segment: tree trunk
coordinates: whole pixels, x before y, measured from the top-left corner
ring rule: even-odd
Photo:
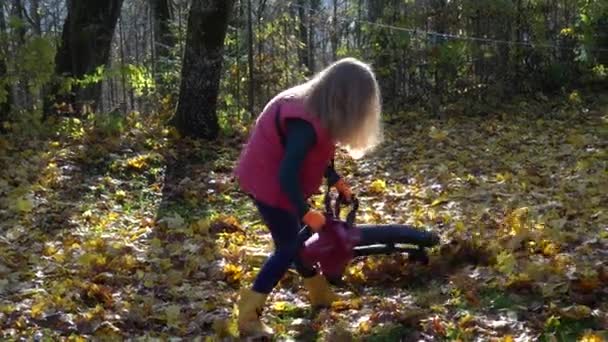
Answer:
[[[80,79],[95,72],[97,68],[107,65],[110,53],[112,39],[121,8],[123,0],[99,0],[92,2],[86,2],[78,0],[68,0],[68,14],[64,23],[61,44],[56,56],[56,74]],[[82,87],[75,87],[72,94],[62,99],[69,104],[76,104],[77,112],[81,112],[84,104],[94,105],[101,99],[101,82]]]
[[[155,44],[154,48],[156,60],[156,65],[155,67],[158,73],[157,81],[160,85],[162,79],[161,74],[168,69],[169,65],[167,62],[171,55],[171,51],[174,47],[176,43],[176,39],[170,28],[172,18],[171,17],[171,0],[151,0],[151,4],[154,20],[154,38]]]
[[[312,69],[309,63],[308,52],[308,45],[309,47],[308,38],[308,31],[307,20],[310,20],[310,18],[307,19],[306,14],[306,5],[307,1],[303,0],[298,0],[297,3],[298,7],[299,29],[299,39],[302,44],[298,50],[299,58],[299,62],[301,66],[305,66],[308,70],[308,73],[310,73]]]
[[[25,9],[22,0],[13,0],[13,3],[11,16],[19,21],[22,25],[15,26],[11,27],[14,36],[9,58],[16,58],[16,54],[22,48],[26,41],[27,26],[25,16]],[[19,109],[23,109],[28,108],[28,104],[30,101],[27,86],[28,80],[25,75],[20,72],[20,65],[17,63],[14,67],[16,75],[20,75],[11,83],[11,102],[14,108]]]
[[[357,12],[356,33],[356,48],[359,49],[361,48],[361,27],[362,13],[362,9],[363,3],[362,5],[362,0],[358,0]]]
[[[235,56],[234,61],[236,68],[236,76],[235,74],[236,82],[235,81],[236,92],[235,101],[236,107],[239,111],[239,115],[238,119],[240,123],[243,119],[240,114],[241,104],[241,83],[240,64],[241,52],[240,33],[239,35],[240,30],[243,11],[242,1],[239,0],[237,4],[238,11],[238,15],[235,21],[236,28],[235,32],[236,52]]]
[[[0,97],[0,130],[2,130],[2,122],[7,120],[10,110],[10,101],[11,97],[10,94],[11,90],[10,86],[10,82],[7,81],[8,75],[7,64],[7,60],[6,56],[8,52],[7,45],[0,47],[3,53],[0,53],[0,83],[3,87],[0,91],[3,94]],[[7,31],[6,22],[4,14],[4,3],[0,1],[0,34],[4,35]]]
[[[254,69],[254,42],[252,16],[253,12],[252,5],[252,0],[248,0],[248,20],[247,24],[248,26],[247,30],[248,36],[248,73],[249,77],[248,88],[248,107],[251,119],[255,118],[254,106],[255,96]]]
[[[514,75],[514,89],[520,89],[521,85],[521,78],[520,76],[522,72],[523,49],[517,44],[515,44],[514,49],[514,68],[515,66]],[[523,11],[522,0],[517,0],[516,9],[516,17],[515,38],[515,42],[518,43],[522,41],[522,33],[523,29],[522,14]]]
[[[337,9],[338,5],[337,0],[333,0],[333,4],[332,29],[331,35],[332,55],[332,62],[337,60],[337,56],[338,44],[339,40],[338,33],[339,35],[338,28]]]
[[[121,108],[129,109],[133,109],[133,103],[128,104],[127,87],[126,82],[125,59],[125,42],[124,35],[125,37],[123,20],[121,19],[119,23],[119,46],[120,52],[121,74],[121,79],[122,99]]]
[[[226,35],[229,17],[235,0],[199,0],[192,3],[189,15],[185,50],[178,106],[175,114],[171,122],[182,135],[210,139],[214,139],[218,136],[219,130],[216,109],[222,65],[224,40]]]
[[[12,10],[12,16],[20,20],[24,25],[12,28],[15,30],[17,38],[17,42],[19,46],[23,45],[25,42],[25,38],[27,30],[27,26],[25,24],[25,10],[22,0],[14,0]]]
[[[316,69],[315,60],[315,54],[316,56],[315,49],[316,42],[315,35],[315,29],[313,24],[315,24],[314,17],[318,13],[320,5],[321,0],[311,0],[309,11],[308,20],[308,59],[311,73],[314,73]],[[316,19],[320,20],[319,18]]]
[[[31,0],[30,9],[30,16],[34,33],[39,36],[42,34],[42,28],[40,12],[40,0]]]

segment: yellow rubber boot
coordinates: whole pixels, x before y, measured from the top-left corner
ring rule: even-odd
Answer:
[[[249,289],[241,289],[240,296],[238,303],[238,324],[239,332],[242,337],[266,337],[271,338],[274,333],[272,329],[262,322],[261,322],[260,317],[268,295],[267,294],[259,293]]]
[[[318,274],[312,277],[303,279],[303,284],[307,291],[308,291],[309,299],[313,308],[329,308],[333,302],[340,298],[334,293],[325,277]]]

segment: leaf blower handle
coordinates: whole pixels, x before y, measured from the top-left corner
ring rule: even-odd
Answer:
[[[353,193],[350,187],[343,178],[341,178],[335,183],[334,187],[338,190],[340,197],[344,198],[344,203],[348,204],[352,201],[353,197]]]
[[[359,206],[359,201],[355,194],[352,194],[350,200],[351,201],[346,201],[346,199],[340,194],[335,203],[334,211],[338,216],[342,208],[340,207],[344,204],[349,204],[351,207],[351,209],[347,215],[346,219],[346,223],[347,223],[349,227],[353,227],[354,225]]]
[[[358,198],[354,195],[353,195],[350,202],[351,206],[351,211],[347,214],[346,221],[348,226],[352,228],[353,227],[354,227],[355,222],[357,213],[359,208],[359,202]]]

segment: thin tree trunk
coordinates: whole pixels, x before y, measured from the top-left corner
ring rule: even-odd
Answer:
[[[188,27],[178,106],[175,114],[171,121],[181,134],[185,136],[213,139],[217,138],[219,131],[216,109],[219,84],[222,68],[224,40],[226,35],[229,17],[235,0],[202,0],[192,2],[188,19]]]
[[[6,57],[8,53],[8,48],[5,43],[5,45],[0,47],[2,49],[2,53],[0,53],[0,84],[3,86],[0,90],[0,131],[3,127],[2,122],[7,120],[11,109],[10,82],[8,82],[8,76],[7,61]],[[4,13],[4,2],[0,2],[0,34],[3,35],[7,33],[7,27],[5,18]]]
[[[25,18],[24,14],[25,10],[22,0],[13,0],[12,15],[23,23],[25,22]],[[23,45],[25,42],[25,38],[27,30],[25,24],[14,28],[16,33],[17,38],[17,42],[19,46]]]
[[[260,0],[256,16],[257,26],[258,28],[263,26],[261,20],[262,22],[263,15],[266,5],[266,0]],[[258,56],[262,56],[263,45],[263,41],[262,40],[258,40],[257,50],[257,54]]]
[[[515,88],[519,89],[521,86],[521,79],[520,77],[522,69],[522,49],[519,44],[514,44],[516,45],[514,46],[515,64],[515,73],[514,77],[515,83]],[[519,43],[522,39],[522,10],[523,12],[522,0],[517,0],[516,11],[516,35],[515,39],[516,43]]]
[[[109,79],[108,80],[108,92],[109,104],[109,108],[111,108],[115,107],[116,100],[115,87],[114,80],[115,79],[111,78]]]
[[[307,1],[303,0],[298,0],[297,4],[298,6],[299,32],[299,39],[302,45],[298,50],[299,58],[299,65],[307,67],[309,74],[312,69],[309,63],[309,54],[308,29],[307,31],[308,25],[306,15],[306,5]]]
[[[361,48],[361,25],[362,13],[362,9],[363,3],[362,5],[362,0],[358,0],[357,14],[356,35],[356,48],[359,49]]]
[[[178,6],[178,12],[177,16],[178,22],[178,33],[180,38],[182,37],[183,29],[182,10],[182,6]],[[178,39],[179,45],[178,47],[179,49],[179,54],[180,58],[183,58],[183,53],[184,51],[183,46],[183,42],[182,44],[183,39]]]
[[[133,103],[127,104],[127,94],[125,62],[125,56],[124,31],[122,18],[119,23],[120,54],[121,70],[121,87],[122,91],[123,99],[121,106],[124,107],[125,111],[133,107]]]
[[[162,73],[166,71],[170,68],[170,63],[167,63],[171,56],[171,52],[175,46],[176,42],[176,38],[171,30],[171,23],[172,19],[171,14],[171,10],[172,2],[169,0],[150,0],[150,4],[153,12],[154,36],[155,45],[154,47],[156,64],[155,67],[158,74],[156,78],[157,82],[163,86],[168,86],[162,83]]]
[[[253,47],[254,43],[253,39],[253,24],[252,11],[253,13],[252,4],[252,0],[248,0],[248,29],[247,27],[248,35],[248,70],[249,74],[248,93],[248,107],[251,119],[255,118],[254,105],[255,93],[254,64],[254,51]]]
[[[501,67],[499,72],[502,74],[501,81],[503,84],[507,84],[511,81],[510,75],[511,65],[510,60],[511,50],[511,46],[507,44],[502,44],[499,48],[500,53],[498,57],[500,61],[500,65]],[[508,16],[510,17],[505,17],[506,23],[503,29],[503,39],[507,41],[511,41],[512,37],[512,17]],[[511,87],[506,87],[504,95],[509,96],[511,95],[512,89]]]
[[[60,36],[59,31],[59,25],[61,21],[59,15],[60,12],[61,14],[61,6],[59,2],[57,2],[53,16],[53,26],[52,24],[54,36]],[[59,45],[61,40],[57,39],[57,40],[57,45]]]
[[[137,65],[141,64],[140,61],[140,44],[139,46],[140,39],[139,32],[139,28],[137,24],[137,20],[136,18],[134,25],[134,29],[133,29],[135,36],[135,40],[134,44],[135,48],[135,64]],[[138,106],[138,102],[135,98],[134,90],[133,87],[129,87],[129,93],[131,100],[131,102],[136,110],[139,110]]]
[[[332,54],[332,61],[336,61],[337,57],[338,43],[339,38],[338,37],[338,28],[337,9],[338,5],[337,0],[333,0],[333,7],[332,28],[331,36]]]
[[[42,28],[40,12],[40,0],[31,0],[30,7],[30,16],[32,20],[32,26],[35,34],[39,36],[42,34]]]
[[[316,53],[315,49],[316,43],[315,37],[316,33],[314,26],[313,27],[314,22],[313,18],[318,12],[320,5],[320,0],[311,0],[309,11],[308,25],[308,32],[309,36],[308,43],[308,51],[309,53],[308,58],[311,72],[313,73],[316,69],[315,60],[316,62]]]
[[[283,19],[285,20],[283,24],[283,41],[284,51],[284,55],[283,59],[287,64],[289,60],[289,49],[287,48],[288,44],[288,19]],[[291,84],[290,83],[290,72],[285,72],[286,82],[287,85]]]
[[[17,82],[12,82],[11,93],[12,99],[12,103],[15,108],[28,108],[29,98],[26,88],[27,80],[24,76],[17,77]],[[26,39],[26,24],[12,28],[16,39],[14,39],[14,44],[11,50],[13,59],[15,54],[25,43]],[[25,23],[24,9],[22,0],[14,0],[12,8],[12,16],[20,21],[20,22]],[[14,68],[19,69],[18,65]]]
[[[152,5],[150,4],[148,7],[148,27],[150,31],[146,30],[149,35],[150,56],[151,64],[152,76],[157,80],[157,66],[158,62],[157,59],[155,43],[154,20]]]
[[[240,60],[240,51],[241,53],[240,44],[240,34],[239,36],[242,14],[242,0],[238,0],[237,7],[238,5],[238,16],[236,20],[235,29],[236,52],[235,55],[236,77],[236,94],[235,99],[236,107],[239,111],[239,121],[242,120],[240,108],[241,108],[241,87]]]

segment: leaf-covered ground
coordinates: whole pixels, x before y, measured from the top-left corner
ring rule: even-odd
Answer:
[[[358,222],[406,223],[430,229],[442,236],[442,246],[432,250],[430,266],[409,264],[405,255],[379,256],[354,260],[345,277],[348,286],[339,290],[345,298],[329,310],[312,313],[297,275],[291,271],[272,295],[264,317],[276,329],[279,339],[345,341],[446,340],[479,341],[604,341],[608,327],[608,101],[604,98],[586,106],[552,106],[522,102],[512,109],[472,118],[460,115],[441,121],[414,113],[399,113],[386,128],[385,142],[375,153],[359,161],[341,159],[337,165],[363,200]],[[229,339],[236,334],[232,313],[239,287],[249,285],[271,247],[271,240],[248,199],[239,192],[229,178],[243,135],[227,136],[213,146],[199,142],[178,142],[158,118],[131,114],[125,119],[98,116],[95,120],[67,119],[57,123],[57,133],[28,136],[16,133],[0,136],[0,338],[6,340],[41,338],[76,340],[142,338]]]

